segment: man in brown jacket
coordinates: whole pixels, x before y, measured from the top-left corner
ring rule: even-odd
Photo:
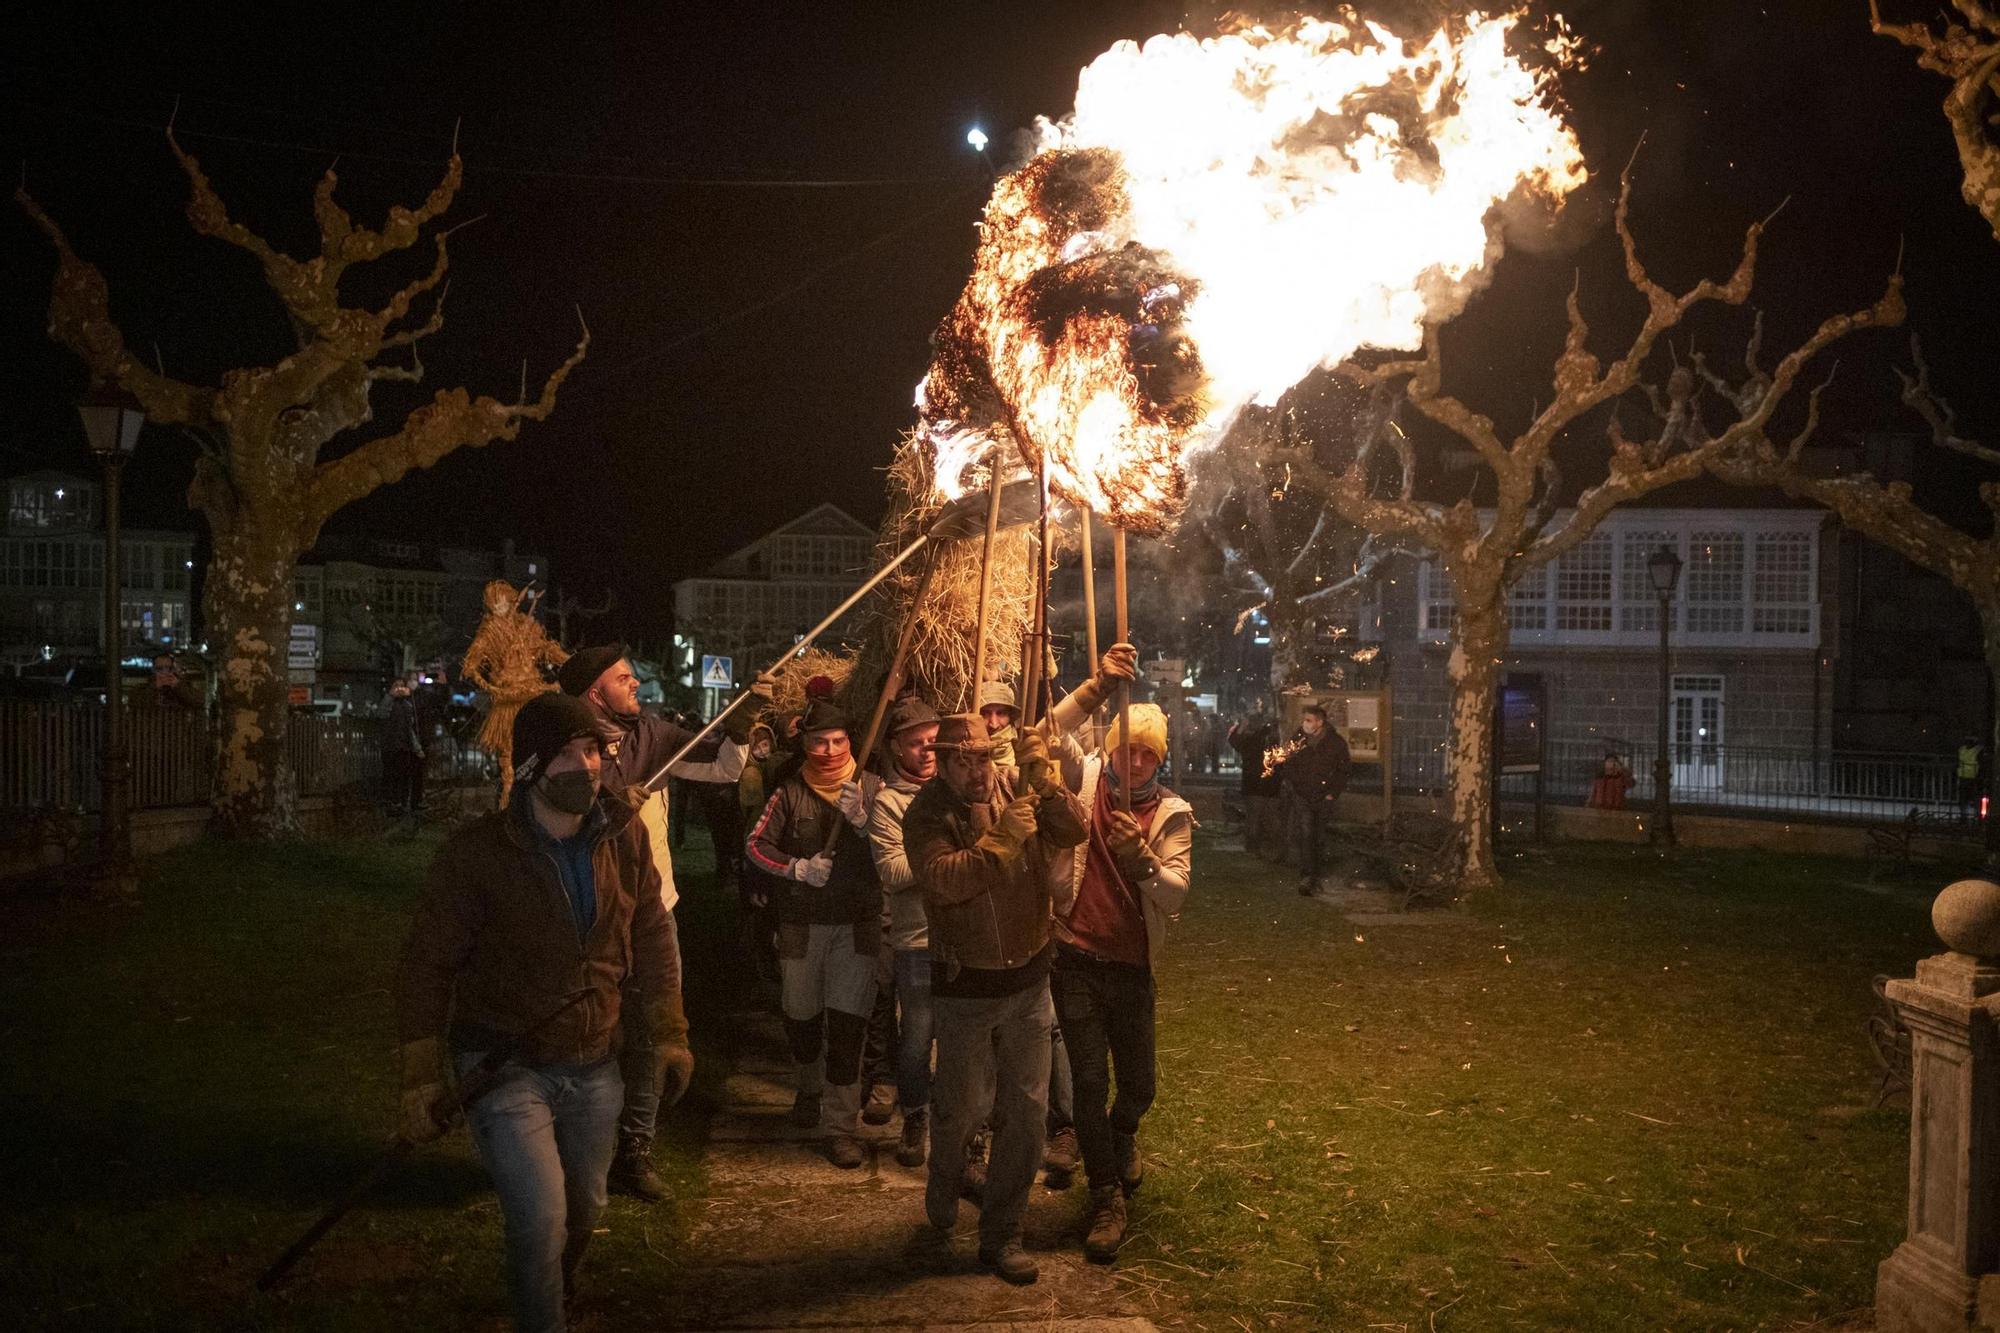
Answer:
[[[650,1041],[677,1097],[693,1071],[681,1002],[679,948],[642,829],[622,805],[599,801],[599,724],[578,699],[551,692],[528,701],[514,720],[515,797],[509,808],[480,817],[451,836],[434,859],[401,962],[397,990],[402,1081],[402,1135],[414,1143],[438,1137],[448,1061],[461,1078],[495,1045],[529,1037],[497,1086],[467,1109],[472,1135],[500,1196],[509,1284],[519,1330],[563,1330],[574,1273],[602,1207],[624,1089],[620,1073],[621,993],[628,990],[645,1018],[632,1038]],[[544,1027],[544,1020],[580,990],[587,998]]]
[[[1020,1247],[1021,1217],[1043,1152],[1054,1014],[1049,992],[1052,866],[1059,854],[1088,836],[1082,807],[1055,776],[1043,736],[1029,732],[1017,744],[1018,769],[997,769],[985,721],[975,713],[945,718],[933,746],[940,754],[939,774],[913,798],[904,820],[904,842],[911,867],[923,889],[930,931],[937,1058],[925,1209],[934,1242],[945,1238],[956,1221],[968,1136],[981,1122],[990,1122],[993,1134],[980,1218],[980,1261],[1010,1283],[1033,1283],[1038,1270]]]

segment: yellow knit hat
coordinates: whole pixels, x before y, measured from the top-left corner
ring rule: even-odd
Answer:
[[[1164,759],[1168,749],[1168,728],[1166,716],[1159,706],[1149,703],[1134,703],[1129,707],[1132,743],[1148,749],[1159,759]],[[1106,734],[1103,748],[1107,754],[1116,753],[1124,744],[1119,723],[1115,720]]]

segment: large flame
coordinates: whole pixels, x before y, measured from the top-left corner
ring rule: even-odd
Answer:
[[[1549,102],[1546,77],[1507,49],[1520,15],[1469,15],[1415,44],[1345,11],[1339,21],[1310,19],[1279,31],[1258,27],[1202,41],[1185,34],[1117,44],[1082,72],[1074,111],[1062,122],[1039,121],[1039,156],[998,183],[985,211],[973,276],[937,338],[937,353],[918,398],[926,428],[941,447],[936,484],[949,495],[971,481],[966,462],[1011,437],[1029,461],[1047,459],[1054,490],[1128,528],[1155,532],[1173,520],[1185,498],[1185,459],[1247,403],[1270,403],[1316,367],[1336,365],[1362,347],[1417,348],[1424,326],[1456,315],[1500,251],[1495,206],[1524,188],[1557,202],[1587,178],[1576,138]]]

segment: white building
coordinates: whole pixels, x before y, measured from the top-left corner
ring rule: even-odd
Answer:
[[[821,505],[731,554],[702,574],[674,584],[677,647],[684,655],[682,669],[698,674],[700,657],[707,655],[732,657],[736,682],[743,682],[774,660],[861,584],[871,570],[876,533],[831,503]],[[701,683],[688,676],[686,685]]]

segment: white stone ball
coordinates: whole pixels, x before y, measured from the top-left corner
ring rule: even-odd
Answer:
[[[1933,903],[1932,920],[1935,932],[1947,947],[1960,953],[1981,957],[2000,957],[2000,885],[1984,879],[1964,879],[1951,884],[1941,891]]]

